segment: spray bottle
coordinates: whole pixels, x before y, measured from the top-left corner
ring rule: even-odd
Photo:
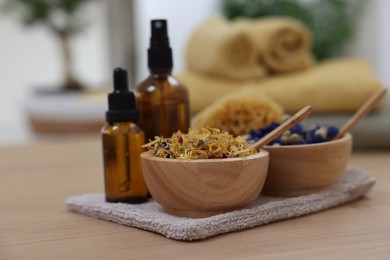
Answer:
[[[140,115],[139,124],[145,133],[146,141],[153,140],[155,136],[171,137],[173,133],[179,130],[184,133],[188,132],[190,121],[188,92],[185,86],[176,79],[171,74],[173,66],[172,55],[172,51],[170,47],[166,20],[151,20],[151,30],[150,47],[148,50],[148,66],[151,74],[142,82],[138,85],[136,93],[137,105]]]

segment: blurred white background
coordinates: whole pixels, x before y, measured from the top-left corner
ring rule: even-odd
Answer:
[[[31,29],[24,28],[15,17],[0,14],[0,145],[8,145],[27,141],[32,137],[20,105],[22,101],[32,89],[37,87],[54,86],[61,81],[61,70],[60,53],[56,41],[45,29],[38,26]],[[173,50],[175,71],[185,68],[183,57],[188,38],[194,27],[206,18],[219,12],[219,0],[209,0],[186,1],[178,0],[133,0],[133,10],[134,16],[130,20],[134,21],[134,33],[132,37],[135,47],[134,58],[135,82],[139,82],[148,75],[146,57],[150,31],[150,20],[161,18],[168,19],[170,39]],[[90,88],[99,88],[111,85],[111,71],[113,67],[120,64],[115,64],[110,51],[110,46],[117,46],[114,39],[110,38],[113,28],[107,12],[107,8],[111,1],[95,1],[88,5],[85,15],[89,22],[87,30],[74,38],[72,45],[75,55],[75,67],[77,75]],[[386,87],[390,85],[390,26],[390,0],[370,0],[358,33],[348,49],[347,54],[363,57],[370,61],[378,76]],[[128,16],[132,15],[129,9]]]
[[[34,88],[52,88],[60,85],[62,78],[62,70],[61,53],[56,39],[44,28],[37,26],[30,28],[25,28],[19,21],[17,15],[7,15],[1,12],[0,17],[0,138],[0,144],[20,143],[30,139],[31,135],[21,107],[22,102]],[[109,54],[108,47],[106,8],[105,2],[98,1],[86,7],[85,17],[89,22],[88,29],[76,36],[72,42],[72,48],[74,52],[74,59],[75,71],[82,81],[90,87],[97,87],[107,82],[110,73],[108,65]],[[0,7],[5,1],[0,0]]]

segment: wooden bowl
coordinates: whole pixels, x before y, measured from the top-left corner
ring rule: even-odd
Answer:
[[[262,193],[266,195],[277,196],[294,196],[303,195],[323,190],[336,183],[345,170],[352,150],[352,135],[348,133],[341,138],[332,141],[314,144],[282,146],[265,146],[264,149],[268,151],[270,156],[269,168],[267,178]]]
[[[238,158],[214,159],[196,159],[190,160],[170,159],[155,157],[146,152],[141,154],[142,168],[145,181],[148,188],[153,198],[162,205],[164,211],[173,215],[185,217],[205,217],[226,212],[237,209],[243,208],[255,200],[259,195],[265,181],[268,168],[269,155],[267,151],[262,150],[258,153],[250,156]]]

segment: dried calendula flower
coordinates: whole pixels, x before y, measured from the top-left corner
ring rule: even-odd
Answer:
[[[184,159],[182,160],[191,159],[211,159],[232,158],[248,156],[257,153],[256,149],[249,146],[245,140],[240,137],[234,137],[227,132],[214,128],[202,128],[196,131],[190,130],[188,134],[184,134],[179,131],[173,134],[171,138],[165,138],[156,136],[154,140],[144,145],[143,147],[148,149],[153,156],[165,158]]]

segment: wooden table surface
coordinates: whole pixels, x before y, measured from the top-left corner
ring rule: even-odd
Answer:
[[[183,242],[171,240],[156,234],[88,217],[67,211],[64,206],[64,199],[70,195],[103,191],[102,157],[100,140],[97,136],[93,137],[43,141],[16,147],[0,147],[0,259],[146,259],[276,259],[390,259],[390,151],[355,151],[350,161],[350,167],[357,167],[365,169],[372,175],[377,177],[377,184],[367,197],[353,203],[319,213],[238,232],[230,233],[197,242]]]

